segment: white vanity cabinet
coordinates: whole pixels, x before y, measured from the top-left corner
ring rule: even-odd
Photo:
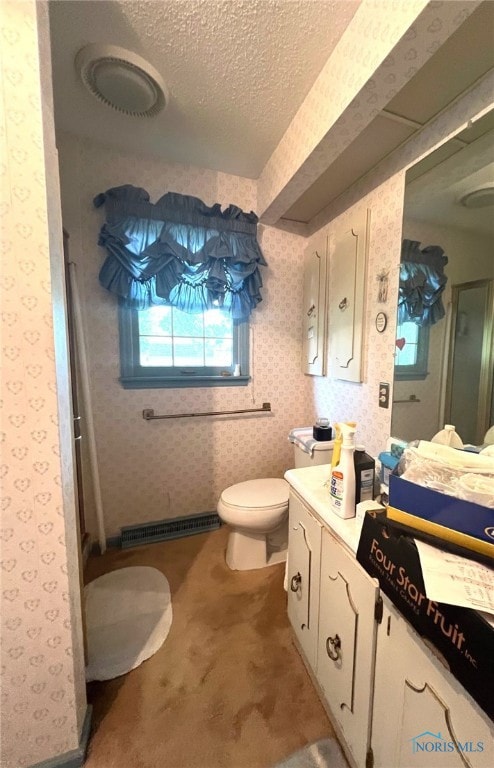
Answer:
[[[292,492],[289,503],[289,551],[287,571],[288,615],[296,636],[311,668],[315,670],[316,660],[318,631],[319,591],[321,540],[322,526]]]
[[[484,768],[494,765],[494,728],[492,722],[379,588],[377,580],[371,578],[355,557],[358,539],[357,521],[336,519],[327,508],[327,489],[322,486],[328,471],[320,466],[288,471],[286,477],[290,484],[288,576],[288,614],[302,655],[352,768]]]
[[[375,616],[379,598],[379,585],[358,564],[355,559],[327,530],[323,530],[322,539],[319,622],[318,659],[316,675],[328,705],[344,736],[345,742],[357,765],[365,766],[370,734],[371,712],[377,623]]]
[[[494,731],[489,719],[478,707],[473,708],[471,701],[460,684],[442,665],[393,605],[385,598],[382,623],[379,627],[376,657],[372,731],[371,743],[375,768],[410,768],[482,768],[494,765]]]

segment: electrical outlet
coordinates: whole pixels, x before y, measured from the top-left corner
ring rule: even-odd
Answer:
[[[384,408],[389,408],[389,393],[390,387],[389,383],[380,382],[379,387],[379,407]]]

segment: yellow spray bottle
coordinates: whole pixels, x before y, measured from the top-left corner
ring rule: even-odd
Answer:
[[[334,444],[331,463],[331,470],[338,465],[340,461],[342,441],[342,424],[352,428],[356,430],[357,423],[352,421],[348,421],[350,422],[335,423],[335,435]]]
[[[335,436],[333,449],[331,463],[331,471],[339,462],[341,453],[342,437],[341,429],[339,423],[335,423]]]
[[[341,422],[340,429],[342,436],[341,456],[338,465],[331,470],[330,498],[332,511],[341,518],[347,519],[355,516],[355,495],[356,491],[355,482],[354,450],[355,446],[355,427]]]

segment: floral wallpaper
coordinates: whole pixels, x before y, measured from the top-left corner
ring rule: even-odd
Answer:
[[[126,182],[145,188],[156,201],[166,190],[195,195],[209,204],[218,202],[225,206],[232,202],[248,211],[256,208],[256,182],[203,169],[169,164],[152,157],[124,154],[65,134],[57,137],[60,155],[64,225],[70,234],[70,256],[76,262],[79,287],[83,304],[102,495],[107,535],[117,535],[121,526],[215,510],[221,490],[236,482],[262,476],[280,476],[293,462],[288,433],[294,427],[312,423],[315,414],[310,392],[310,381],[303,375],[300,363],[301,308],[302,302],[299,280],[305,244],[304,238],[269,227],[259,226],[259,240],[269,267],[262,270],[263,300],[251,318],[251,370],[254,378],[248,387],[147,390],[124,390],[119,382],[119,362],[117,300],[98,285],[98,273],[106,253],[96,245],[103,212],[93,208],[92,199],[99,192]],[[208,417],[147,422],[142,419],[142,410],[149,407],[164,414],[245,409],[259,406],[270,401],[273,413],[235,417]],[[89,508],[89,529],[95,531]]]
[[[70,410],[66,406],[59,419],[59,405],[64,398],[68,406],[68,377],[62,354],[55,363],[56,343],[53,325],[53,303],[60,300],[60,269],[57,278],[49,257],[61,259],[60,209],[52,109],[48,98],[42,115],[37,23],[42,37],[47,28],[46,5],[32,2],[3,2],[0,11],[0,39],[2,77],[1,140],[6,150],[0,172],[1,203],[0,210],[2,256],[1,288],[2,374],[2,411],[1,454],[2,504],[0,529],[1,625],[1,732],[0,763],[3,768],[21,768],[77,748],[86,706],[80,622],[80,603],[73,498],[65,485],[70,459],[60,459],[64,437],[68,437],[71,457]]]
[[[392,382],[394,359],[394,318],[397,296],[397,286],[400,246],[403,191],[403,175],[397,175],[375,193],[366,196],[327,226],[330,245],[330,270],[335,236],[338,231],[346,231],[350,226],[356,211],[370,209],[370,225],[366,285],[366,301],[364,313],[363,370],[363,383],[352,383],[332,378],[329,368],[327,378],[314,380],[314,392],[319,411],[324,412],[332,422],[353,420],[357,422],[356,440],[365,446],[367,452],[375,456],[383,449],[390,433],[391,409],[380,408],[378,401],[379,382]],[[377,275],[382,272],[388,274],[387,302],[378,303],[379,280]],[[383,311],[387,315],[388,324],[383,334],[376,330],[375,317],[378,311]],[[329,329],[329,344],[331,344],[331,327]]]

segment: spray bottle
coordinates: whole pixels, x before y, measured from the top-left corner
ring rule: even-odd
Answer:
[[[355,504],[355,471],[354,460],[355,438],[355,426],[352,421],[352,427],[344,423],[338,424],[342,437],[341,454],[338,464],[331,468],[331,481],[330,490],[332,511],[340,517],[346,519],[354,517],[356,513]]]
[[[340,460],[342,441],[342,435],[339,423],[335,423],[335,436],[333,449],[331,461],[331,471],[337,466]]]
[[[335,423],[335,436],[333,449],[331,463],[331,470],[338,465],[340,459],[342,443],[342,437],[341,424],[339,423]],[[354,422],[346,422],[342,424],[346,425],[355,429],[358,423]]]

